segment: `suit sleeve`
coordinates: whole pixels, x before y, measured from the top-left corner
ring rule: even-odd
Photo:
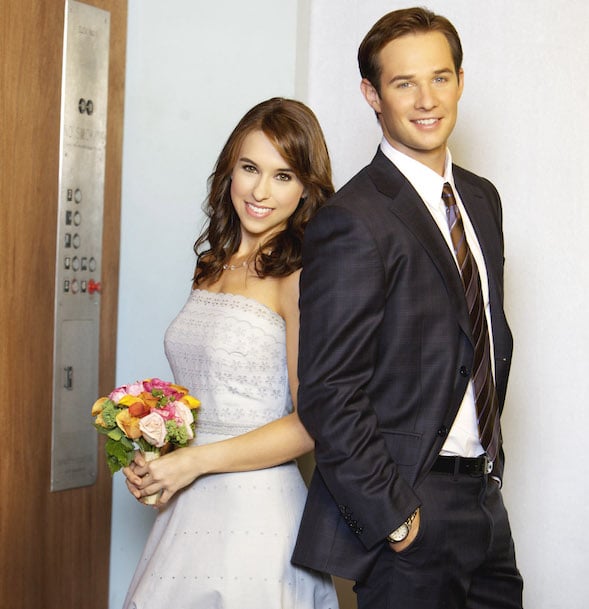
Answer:
[[[368,549],[380,542],[407,518],[420,503],[413,490],[400,475],[389,454],[366,388],[378,362],[379,332],[384,313],[386,291],[384,266],[376,241],[362,220],[348,210],[335,207],[327,207],[322,209],[308,227],[305,236],[300,304],[301,318],[299,356],[299,415],[316,442],[316,462],[319,470],[341,512],[357,523],[357,535]]]

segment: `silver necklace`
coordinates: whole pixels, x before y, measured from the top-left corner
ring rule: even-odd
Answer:
[[[231,271],[246,267],[247,267],[248,263],[247,259],[242,262],[242,263],[234,265],[235,264],[223,264],[222,269]]]

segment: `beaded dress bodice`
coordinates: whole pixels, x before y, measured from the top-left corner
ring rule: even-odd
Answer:
[[[177,383],[187,387],[201,402],[197,423],[197,437],[210,434],[229,436],[241,434],[287,414],[292,411],[286,363],[285,322],[277,313],[255,300],[244,296],[226,293],[215,293],[197,289],[192,291],[186,304],[169,327],[165,336],[165,350]]]

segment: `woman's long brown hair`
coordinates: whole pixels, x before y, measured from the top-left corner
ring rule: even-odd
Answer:
[[[222,274],[223,267],[238,249],[241,239],[241,226],[230,197],[231,174],[238,159],[242,144],[247,135],[255,131],[262,131],[289,165],[304,187],[306,195],[300,201],[298,207],[288,220],[285,229],[275,234],[262,244],[255,260],[255,268],[258,276],[286,276],[301,267],[302,242],[305,226],[317,210],[334,191],[331,175],[331,166],[327,148],[321,128],[313,112],[301,102],[282,98],[273,98],[260,103],[247,112],[230,135],[221,152],[209,180],[209,193],[205,203],[204,211],[208,218],[208,225],[195,243],[194,249],[198,259],[193,279],[196,286],[208,280],[214,281]]]

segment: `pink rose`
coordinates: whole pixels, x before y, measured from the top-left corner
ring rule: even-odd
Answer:
[[[168,420],[173,420],[176,416],[175,402],[171,402],[162,407],[158,407],[156,410],[160,417],[167,421]]]
[[[187,434],[187,438],[190,440],[194,438],[194,434],[191,426],[194,421],[194,417],[191,409],[181,402],[176,402],[174,403],[176,410],[176,419],[179,423],[183,424],[186,428]]]
[[[167,432],[166,428],[165,421],[156,410],[139,420],[139,427],[146,441],[150,444],[159,448],[165,444]]]
[[[132,396],[139,396],[144,390],[143,383],[138,381],[132,384],[127,385],[126,388],[127,393]]]
[[[121,398],[125,395],[127,395],[126,386],[127,385],[123,385],[114,389],[109,395],[109,399],[113,401],[116,404],[118,404]]]
[[[111,392],[108,397],[117,405],[125,395],[130,395],[135,397],[140,395],[143,390],[143,382],[136,382],[132,384],[124,385],[118,387]]]
[[[144,390],[150,392],[154,389],[160,390],[164,392],[164,395],[168,395],[167,394],[166,390],[168,390],[171,384],[158,378],[151,378],[153,379],[148,379],[143,382]]]

